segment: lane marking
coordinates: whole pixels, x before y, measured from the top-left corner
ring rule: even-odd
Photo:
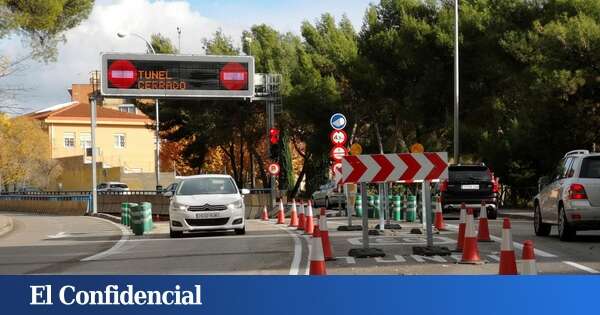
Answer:
[[[432,256],[431,257],[418,255],[411,255],[412,258],[416,261],[420,263],[425,263],[425,260],[427,260],[440,263],[445,263],[446,261],[444,258],[438,255]]]
[[[118,228],[121,232],[121,238],[109,249],[91,256],[81,259],[82,262],[89,261],[99,260],[110,255],[117,254],[121,248],[127,241],[129,232],[125,228],[125,227],[112,221],[96,217],[92,217],[105,222],[109,222]]]
[[[558,257],[558,256],[542,250],[536,248],[534,251],[537,256],[552,258],[554,258]],[[522,250],[523,248],[523,244],[513,241],[513,246],[517,249]],[[490,234],[490,238],[496,242],[501,243],[502,239],[499,237]],[[448,224],[447,224],[447,226],[455,231],[459,229],[456,225]]]
[[[394,259],[391,259],[387,260],[381,257],[376,257],[375,260],[376,262],[381,263],[399,263],[406,262],[406,260],[400,255],[394,255]]]
[[[54,235],[47,235],[47,239],[57,239],[61,238],[70,237],[71,235],[65,232],[62,232],[62,231]]]
[[[301,240],[299,235],[295,233],[291,230],[284,226],[274,225],[276,227],[284,231],[289,234],[292,238],[294,242],[294,253],[292,261],[290,267],[289,275],[299,275],[300,265],[302,257],[302,245]],[[266,221],[260,221],[266,224]]]
[[[600,271],[598,271],[594,269],[577,263],[570,261],[564,261],[562,262],[573,267],[589,273],[596,274],[600,273]]]

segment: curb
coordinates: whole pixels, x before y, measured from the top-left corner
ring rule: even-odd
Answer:
[[[120,224],[120,217],[104,213],[97,213],[93,215],[92,216],[105,219],[115,223]]]
[[[13,219],[9,217],[3,216],[2,217],[6,218],[6,223],[2,226],[0,226],[0,237],[11,232],[14,228],[14,226]]]
[[[533,216],[531,215],[515,213],[498,213],[498,217],[514,219],[521,219],[533,221]]]

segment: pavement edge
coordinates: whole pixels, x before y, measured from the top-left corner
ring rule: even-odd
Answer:
[[[14,228],[14,223],[12,218],[6,216],[0,215],[0,237],[11,232]]]

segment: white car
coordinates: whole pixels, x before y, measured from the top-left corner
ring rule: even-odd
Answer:
[[[539,181],[540,191],[534,198],[534,226],[535,234],[539,236],[548,236],[552,225],[557,225],[560,241],[572,240],[578,230],[600,230],[600,154],[590,152],[586,150],[576,150],[566,154],[550,177],[542,177]]]
[[[236,234],[245,234],[245,209],[243,195],[250,192],[246,189],[239,190],[231,175],[197,175],[195,176],[182,177],[174,194],[172,194],[169,208],[170,222],[170,237],[175,238],[180,237],[186,232],[224,230],[234,230]]]

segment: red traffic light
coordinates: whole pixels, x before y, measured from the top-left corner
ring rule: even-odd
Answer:
[[[279,142],[279,138],[280,130],[275,128],[270,128],[269,133],[270,139],[270,143],[272,144],[276,144]]]

